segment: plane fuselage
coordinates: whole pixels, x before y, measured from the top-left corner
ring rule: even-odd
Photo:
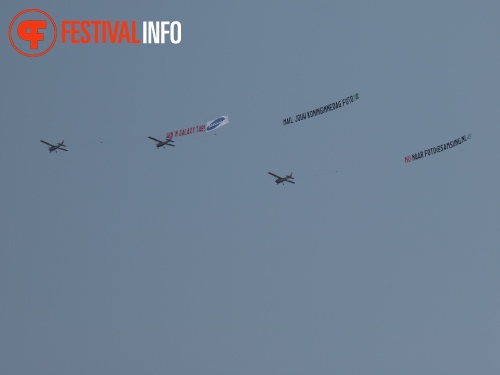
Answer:
[[[159,148],[166,146],[166,145],[171,146],[175,146],[172,144],[170,144],[170,142],[174,143],[172,142],[174,141],[169,140],[165,141],[157,142],[156,147]]]

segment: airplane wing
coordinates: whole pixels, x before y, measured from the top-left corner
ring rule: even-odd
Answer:
[[[59,150],[68,151],[67,149],[61,147],[58,148]]]
[[[174,144],[167,143],[168,146],[176,147],[175,146]]]
[[[55,146],[45,141],[41,140],[39,141],[49,146],[53,147]]]
[[[267,173],[275,177],[276,178],[281,178],[281,177],[273,173],[269,172]]]
[[[296,183],[294,181],[286,180],[284,181],[294,184]]]
[[[148,138],[157,142],[161,142],[161,141],[153,137],[148,136]]]

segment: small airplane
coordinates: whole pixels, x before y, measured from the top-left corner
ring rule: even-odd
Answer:
[[[292,177],[293,172],[288,175],[285,176],[287,177],[281,177],[273,173],[269,172],[268,173],[276,178],[275,182],[278,184],[283,183],[284,186],[284,182],[288,182],[294,184],[296,183],[293,181],[294,177]]]
[[[175,145],[169,143],[173,143],[175,142],[171,139],[166,139],[165,141],[161,141],[153,137],[148,136],[148,138],[156,142],[157,142],[156,146],[158,150],[158,148],[163,147],[163,149],[165,145],[166,145],[170,146],[175,147]]]
[[[49,146],[49,152],[55,151],[57,154],[57,150],[69,151],[66,149],[62,147],[67,147],[68,146],[64,145],[64,139],[61,143],[57,143],[57,145],[53,145],[45,141],[41,140],[39,141]]]

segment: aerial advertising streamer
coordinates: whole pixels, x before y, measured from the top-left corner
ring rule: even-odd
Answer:
[[[224,115],[226,116],[221,116],[214,120],[206,122],[206,124],[201,125],[173,131],[168,132],[166,136],[167,139],[171,139],[174,137],[183,136],[201,132],[209,132],[219,127],[229,123],[228,115]]]
[[[343,99],[315,109],[313,110],[297,114],[295,117],[295,122],[297,122],[337,109],[354,102],[359,99],[359,94],[357,93],[348,97]],[[291,116],[283,119],[283,125],[288,125],[294,123]]]
[[[206,131],[207,133],[216,129],[220,127],[229,123],[228,115],[224,115],[226,116],[221,116],[214,120],[206,122]]]
[[[471,133],[467,134],[469,135],[464,135],[454,140],[447,143],[443,144],[421,151],[415,153],[411,155],[405,156],[404,159],[405,163],[408,163],[443,151],[452,148],[465,142],[471,139]]]
[[[179,130],[171,131],[167,133],[166,137],[167,139],[171,139],[174,137],[183,136],[205,131],[205,125],[198,125],[200,126],[196,126]]]

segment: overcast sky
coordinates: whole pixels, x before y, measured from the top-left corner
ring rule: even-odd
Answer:
[[[252,374],[494,374],[500,372],[500,180],[498,176],[500,29],[499,1],[251,1],[140,1],[32,2],[11,0],[4,4],[0,16],[0,194],[0,374]],[[60,36],[50,52],[38,58],[23,57],[9,45],[8,26],[19,11],[38,7],[53,17],[59,29],[62,20],[136,20],[142,31],[142,21],[180,21],[183,39],[178,45],[62,44]],[[148,136],[164,139],[167,132],[197,126],[227,113],[231,122],[214,133],[175,137],[175,146],[157,150]],[[340,100],[359,92],[359,100],[341,108],[283,127],[284,119]],[[405,164],[404,157],[472,133],[472,138],[457,147]],[[296,184],[276,185],[268,171],[281,175],[293,172]],[[64,140],[69,152],[50,153],[40,140],[55,143]]]

